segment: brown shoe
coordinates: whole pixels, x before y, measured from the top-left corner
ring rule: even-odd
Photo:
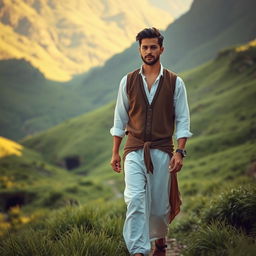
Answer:
[[[155,243],[155,248],[153,254],[153,256],[166,256],[166,251],[167,245],[165,244],[161,244],[161,245],[157,243],[157,240]]]

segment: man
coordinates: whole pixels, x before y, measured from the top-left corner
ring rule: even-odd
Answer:
[[[155,241],[154,256],[165,255],[166,243],[165,239],[168,229],[168,225],[179,211],[180,204],[176,173],[182,168],[187,138],[193,136],[189,129],[190,125],[189,112],[185,86],[181,78],[176,76],[173,72],[164,69],[160,62],[160,55],[164,52],[163,37],[156,28],[147,28],[138,33],[136,39],[139,43],[139,50],[143,63],[141,68],[130,73],[122,78],[119,89],[115,111],[114,124],[110,131],[113,137],[113,147],[111,165],[114,171],[121,173],[121,159],[119,153],[120,144],[124,135],[128,135],[124,150],[124,163],[125,185],[124,198],[127,205],[127,211],[123,231],[123,235],[129,252],[136,256],[147,256],[151,249],[151,241]],[[174,152],[172,138],[174,131],[174,126],[176,127],[175,136],[178,143],[178,149]]]

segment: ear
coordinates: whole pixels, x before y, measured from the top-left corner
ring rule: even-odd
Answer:
[[[164,47],[162,46],[160,50],[160,54],[162,54],[164,51]]]

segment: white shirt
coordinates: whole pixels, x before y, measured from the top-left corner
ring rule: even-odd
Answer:
[[[189,110],[185,85],[183,81],[180,77],[177,77],[174,95],[175,122],[175,130],[174,135],[176,139],[184,137],[190,137],[193,135],[190,131],[190,121]],[[122,78],[120,84],[116,104],[114,116],[114,124],[110,131],[111,135],[114,136],[124,137],[125,133],[125,129],[129,119],[128,113],[129,107],[129,102],[126,90],[127,75]],[[163,74],[163,66],[161,65],[160,71],[158,76],[152,86],[149,92],[146,79],[142,72],[142,65],[139,72],[142,77],[143,82],[145,91],[150,105],[155,95],[159,82],[160,78]]]

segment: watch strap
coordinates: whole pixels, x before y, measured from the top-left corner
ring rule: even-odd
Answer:
[[[185,157],[187,153],[186,150],[180,149],[176,149],[175,153],[176,152],[177,152],[181,154],[183,158],[184,157]]]

